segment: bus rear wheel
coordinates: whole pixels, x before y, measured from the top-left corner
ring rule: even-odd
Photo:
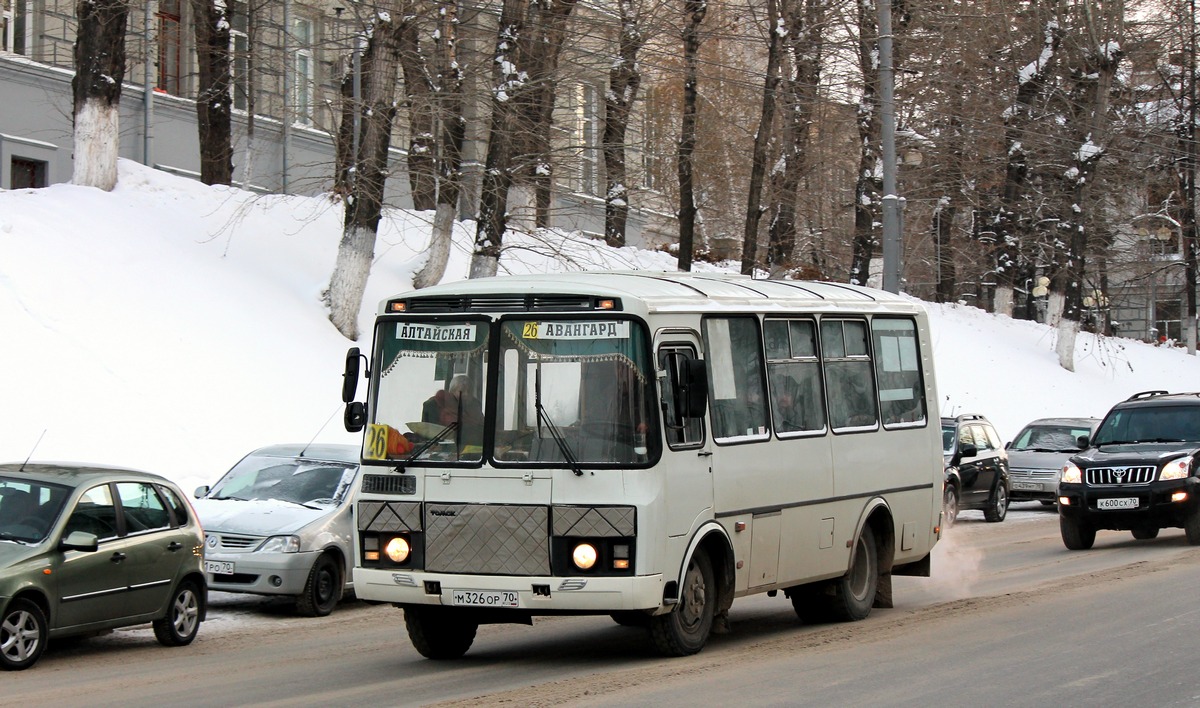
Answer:
[[[649,617],[649,632],[657,650],[666,656],[686,656],[699,652],[705,645],[713,625],[717,597],[715,580],[711,562],[703,549],[697,549],[689,562],[679,596],[679,602],[673,612]]]
[[[406,606],[404,610],[406,628],[413,645],[422,656],[434,660],[445,660],[461,658],[469,649],[476,635],[478,623],[467,619],[461,612],[442,607]]]
[[[808,623],[835,621],[858,621],[868,616],[874,603],[879,581],[879,567],[874,536],[870,528],[865,528],[855,543],[850,568],[846,574],[834,580],[806,585],[790,589],[789,593],[794,609],[801,621]]]

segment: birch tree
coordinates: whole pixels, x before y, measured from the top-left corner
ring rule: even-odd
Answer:
[[[401,16],[398,7],[388,6],[378,11],[370,27],[365,51],[361,59],[361,96],[358,149],[354,156],[348,196],[345,202],[343,233],[327,295],[331,321],[344,336],[355,341],[358,337],[358,317],[374,254],[374,247],[381,215],[393,121],[397,110],[395,99],[399,75],[400,34],[406,29],[403,20],[395,22],[392,15]]]
[[[73,183],[110,191],[116,186],[119,149],[119,104],[126,65],[125,35],[129,12],[128,0],[78,0],[75,7],[78,24],[74,52],[75,74],[72,80],[73,98],[73,136],[74,154]]]

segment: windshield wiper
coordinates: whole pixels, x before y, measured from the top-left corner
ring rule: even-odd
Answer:
[[[535,372],[535,409],[537,413],[539,422],[545,424],[565,460],[576,476],[582,476],[583,472],[578,463],[569,445],[562,434],[549,417],[542,404],[541,397],[542,385],[540,360]]]
[[[7,532],[0,532],[0,540],[13,541],[24,545],[28,545],[29,541],[22,537],[17,536]]]
[[[276,501],[297,505],[305,508],[312,509],[321,509],[321,507],[313,506],[308,504],[287,499],[273,498],[269,500]]]
[[[407,464],[412,462],[434,445],[441,441],[452,431],[458,428],[458,422],[455,421],[450,423],[435,435],[413,451],[409,456],[401,460],[401,464]]]

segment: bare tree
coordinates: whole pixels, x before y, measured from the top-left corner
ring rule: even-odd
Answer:
[[[609,85],[605,100],[605,113],[602,146],[604,159],[606,184],[605,199],[605,240],[611,247],[625,246],[627,220],[629,209],[629,193],[626,168],[626,135],[631,110],[637,95],[641,80],[641,73],[636,57],[643,41],[640,25],[640,12],[633,0],[618,0],[618,13],[620,24],[617,54],[609,73]]]
[[[407,163],[411,197],[414,209],[427,210],[435,208],[437,187],[434,127],[435,119],[433,97],[434,87],[420,45],[420,30],[418,17],[414,17],[402,23],[400,59],[408,101],[409,128],[410,132]]]
[[[679,244],[677,267],[682,271],[690,271],[694,254],[695,225],[697,212],[694,189],[694,155],[696,143],[697,91],[698,72],[697,59],[701,42],[700,27],[707,12],[707,0],[684,0],[684,13],[685,25],[683,31],[684,59],[683,104],[680,136],[677,155],[677,169],[680,193],[677,217],[679,221]]]
[[[438,184],[436,209],[426,263],[414,276],[414,286],[419,288],[435,284],[444,276],[452,240],[452,232],[462,185],[461,163],[466,124],[463,113],[463,72],[458,55],[458,20],[456,0],[439,0],[438,14],[439,26],[435,48],[436,68],[434,94],[442,128],[438,164]]]
[[[231,86],[232,78],[232,63],[230,41],[230,23],[224,0],[191,0],[194,22],[198,72],[198,87],[196,106],[199,133],[201,180],[204,184],[231,184],[233,171],[232,154]]]
[[[755,134],[748,188],[746,219],[743,237],[740,273],[747,275],[752,275],[757,264],[757,253],[760,221],[765,209],[762,205],[762,192],[770,143],[773,134],[778,85],[780,81],[779,70],[783,39],[788,30],[779,12],[779,0],[767,0],[767,58],[759,123]]]
[[[73,183],[111,191],[117,182],[117,163],[119,147],[119,104],[126,65],[125,35],[129,11],[128,0],[78,0],[76,7],[78,26],[74,52],[75,74],[73,78],[74,164]]]
[[[862,285],[868,281],[871,260],[879,243],[878,225],[881,220],[882,177],[880,93],[878,51],[877,0],[861,0],[857,4],[858,49],[859,67],[862,78],[862,95],[858,108],[858,126],[860,141],[859,167],[855,187],[855,225],[853,255],[849,276],[850,282]]]
[[[404,22],[394,23],[392,17],[401,15],[398,7],[390,6],[377,11],[361,62],[361,97],[360,136],[346,203],[342,237],[328,292],[331,321],[343,335],[353,340],[358,339],[358,317],[366,284],[374,254],[374,246],[381,214],[392,128],[396,110],[395,98],[399,75],[400,36],[405,29]]]

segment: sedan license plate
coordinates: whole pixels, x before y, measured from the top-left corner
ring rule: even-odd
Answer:
[[[1106,498],[1098,499],[1096,503],[1097,509],[1108,510],[1137,509],[1139,505],[1138,498],[1129,497],[1123,498]]]
[[[519,607],[519,596],[517,591],[483,591],[451,590],[453,605],[484,607],[502,607],[515,608]]]
[[[206,572],[218,575],[231,575],[235,573],[235,563],[227,561],[211,561],[205,560],[204,564]]]
[[[1013,482],[1010,487],[1014,490],[1040,490],[1041,487],[1040,483],[1032,482]]]

